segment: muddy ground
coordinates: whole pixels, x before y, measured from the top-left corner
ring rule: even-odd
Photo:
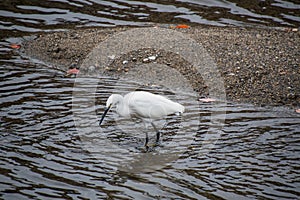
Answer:
[[[198,26],[200,27],[180,28],[175,30],[185,34],[188,38],[192,38],[198,43],[202,45],[215,62],[221,75],[224,80],[224,86],[228,100],[239,102],[252,103],[260,105],[283,105],[295,107],[300,107],[300,69],[299,65],[300,53],[299,45],[300,43],[300,31],[293,29],[274,29],[252,28]],[[116,28],[106,28],[84,29],[72,30],[65,32],[46,33],[42,35],[38,35],[35,39],[28,41],[24,44],[24,52],[28,55],[48,63],[55,67],[65,71],[71,66],[75,66],[80,67],[87,56],[98,44],[112,37],[118,33],[133,29],[129,27],[118,27]],[[102,72],[108,75],[120,75],[124,76],[134,68],[138,63],[156,63],[165,65],[175,69],[188,78],[194,90],[198,92],[200,96],[208,96],[210,95],[205,81],[201,78],[201,74],[197,73],[191,63],[175,53],[157,49],[145,48],[112,58],[113,61],[107,66],[99,66],[95,65],[96,68],[103,68]],[[166,29],[172,29],[173,27],[166,25],[157,25]],[[147,35],[145,32],[144,38],[147,42]],[[154,58],[150,56],[155,56],[154,60],[144,58]]]

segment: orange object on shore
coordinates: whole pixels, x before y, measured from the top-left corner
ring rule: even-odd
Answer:
[[[21,46],[22,45],[16,44],[11,44],[10,47],[14,49],[19,49]]]
[[[175,27],[177,28],[186,29],[191,27],[185,24],[180,24]]]
[[[67,74],[78,74],[80,70],[75,68],[71,69],[70,68],[67,72]]]

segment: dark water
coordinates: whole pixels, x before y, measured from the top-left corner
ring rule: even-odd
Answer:
[[[12,38],[42,31],[54,31],[77,27],[129,25],[146,25],[150,22],[177,23],[197,23],[245,26],[255,24],[273,26],[299,26],[299,4],[285,1],[259,1],[250,5],[225,1],[175,1],[171,3],[167,1],[156,2],[140,1],[76,1],[55,0],[51,1],[1,1],[0,28],[2,37],[6,37],[0,44],[0,174],[0,199],[194,199],[298,199],[300,195],[300,124],[300,117],[294,110],[284,107],[258,107],[248,104],[239,104],[223,101],[207,103],[198,101],[198,97],[188,93],[174,93],[165,88],[154,86],[145,86],[138,82],[127,80],[120,81],[109,77],[79,77],[75,79],[71,77],[65,77],[63,72],[53,69],[42,62],[25,57],[9,47],[10,43],[17,43],[27,38]],[[156,123],[162,130],[162,145],[147,153],[142,152],[145,128],[141,122],[121,119],[113,112],[109,113],[101,129],[97,124],[107,97],[113,92],[124,93],[141,87],[155,93],[162,94],[184,105],[187,109],[183,116],[171,116]],[[152,143],[154,138],[153,130],[149,129]]]
[[[229,1],[217,0],[177,0],[151,1],[147,0],[143,1],[113,0],[109,1],[95,0],[47,0],[43,1],[31,0],[2,0],[0,4],[0,29],[5,36],[17,35],[21,33],[29,33],[43,31],[64,30],[69,28],[82,27],[92,27],[97,26],[106,27],[122,25],[143,26],[153,23],[165,23],[172,24],[176,23],[203,24],[222,26],[228,25],[241,26],[268,26],[279,27],[284,26],[295,27],[299,27],[300,23],[300,6],[299,1],[293,0],[275,0],[267,1],[263,0],[249,1],[237,1],[233,0]]]
[[[109,94],[118,91],[122,93],[138,87],[140,84],[129,81],[121,83],[108,77],[99,77],[95,86],[95,80],[80,77],[74,87],[74,79],[64,77],[62,71],[50,70],[47,66],[13,55],[1,68],[1,119],[0,160],[0,194],[2,199],[34,199],[53,199],[57,198],[72,199],[102,199],[108,197],[115,199],[238,199],[296,199],[300,196],[299,169],[300,117],[294,111],[283,107],[256,107],[248,104],[220,103],[195,103],[194,97],[187,94],[175,95],[161,88],[150,91],[165,95],[185,105],[187,110],[183,118],[173,117],[161,122],[165,127],[162,131],[162,146],[149,153],[144,153],[139,149],[143,144],[142,124],[119,120],[114,112],[110,112],[101,130],[98,126],[99,113],[103,111],[102,105]],[[94,105],[89,100],[95,96],[90,88],[97,88],[96,97],[98,104]],[[219,119],[219,123],[213,123]]]

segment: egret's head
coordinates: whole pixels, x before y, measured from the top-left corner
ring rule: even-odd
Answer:
[[[121,95],[117,94],[112,94],[107,100],[106,105],[106,109],[103,114],[100,120],[99,124],[100,126],[105,117],[108,112],[112,106],[117,105],[120,103],[123,97]]]
[[[122,98],[122,96],[118,94],[112,94],[107,100],[106,104],[106,108],[111,108],[111,107],[116,105],[119,104]]]

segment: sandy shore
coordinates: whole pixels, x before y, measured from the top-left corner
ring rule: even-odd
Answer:
[[[254,103],[260,105],[283,105],[300,107],[300,69],[299,65],[300,53],[300,32],[287,29],[265,29],[222,27],[189,27],[191,28],[177,30],[194,39],[205,48],[216,64],[224,80],[224,86],[226,91],[227,99],[238,102]],[[49,63],[54,66],[63,70],[67,70],[71,66],[80,66],[83,61],[93,48],[101,42],[117,33],[128,30],[133,28],[123,27],[125,28],[104,28],[71,30],[73,31],[51,33],[40,35],[32,41],[27,41],[24,45],[25,54]],[[205,96],[209,94],[204,83],[200,77],[189,71],[185,61],[173,54],[153,49],[145,49],[147,50],[133,52],[115,60],[106,70],[110,73],[121,73],[126,74],[138,62],[145,62],[142,58],[153,55],[159,55],[155,61],[157,63],[165,64],[174,68],[188,76],[195,91],[199,92],[200,96]],[[125,68],[117,67],[124,65],[124,60],[128,61]],[[146,34],[144,39],[147,40]]]

